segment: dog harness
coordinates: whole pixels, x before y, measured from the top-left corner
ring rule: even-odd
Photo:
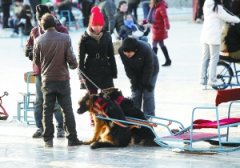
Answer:
[[[122,96],[118,96],[118,98],[114,101],[119,105],[120,105],[124,99],[124,97]]]
[[[104,109],[107,105],[108,104],[101,99],[103,98],[98,97],[96,101],[94,102],[94,106],[97,106],[98,110],[104,111]]]
[[[103,98],[98,97],[96,101],[95,100],[93,110],[98,114],[100,114],[107,118],[109,118],[109,117],[105,112],[104,110],[107,105],[108,104],[101,99]],[[117,121],[112,121],[112,122],[121,127],[129,127]]]

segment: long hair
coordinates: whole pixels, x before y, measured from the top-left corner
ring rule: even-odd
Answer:
[[[121,2],[120,0],[117,8],[117,11],[120,11],[120,9],[123,4],[127,4],[127,1],[123,0]]]
[[[150,0],[150,6],[151,8],[155,7],[157,3],[161,2],[163,0]]]
[[[234,0],[232,3],[231,9],[232,13],[238,16],[240,15],[240,0]]]
[[[221,5],[222,4],[221,0],[214,0],[214,5],[213,10],[214,12],[218,12],[218,5]]]

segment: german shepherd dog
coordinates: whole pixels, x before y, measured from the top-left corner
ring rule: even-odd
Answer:
[[[91,140],[83,142],[83,144],[88,145],[90,145],[92,150],[93,149],[107,147],[127,147],[131,140],[131,132],[128,126],[119,122],[117,122],[110,120],[105,120],[97,118],[97,115],[101,115],[107,117],[121,120],[125,120],[125,118],[124,114],[119,106],[110,100],[108,100],[100,96],[96,95],[92,95],[86,94],[79,102],[79,106],[80,106],[77,111],[78,114],[82,114],[86,112],[87,111],[89,111],[93,117],[95,127],[94,134]]]
[[[113,89],[106,91],[108,92],[102,93],[104,97],[110,99],[119,105],[124,113],[126,117],[130,117],[140,119],[146,121],[145,123],[148,123],[146,118],[144,114],[140,109],[136,107],[131,99],[127,98],[124,97],[121,91],[120,92],[117,88],[113,88]],[[154,141],[155,137],[154,133],[148,128],[143,126],[139,128],[135,128],[131,129],[132,137],[134,141],[134,144],[140,144],[146,146],[160,146]],[[153,125],[148,125],[151,126]]]

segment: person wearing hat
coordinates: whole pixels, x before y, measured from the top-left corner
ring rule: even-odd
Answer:
[[[104,17],[99,8],[94,6],[91,10],[91,14],[89,22],[89,25],[87,29],[81,37],[79,45],[79,54],[78,52],[79,60],[79,65],[80,75],[87,76],[86,83],[87,88],[91,94],[96,94],[98,91],[98,89],[105,89],[109,88],[114,87],[113,78],[117,78],[117,68],[115,59],[114,54],[112,39],[110,33],[103,30],[104,23]]]
[[[56,100],[58,101],[62,109],[64,120],[64,128],[67,133],[68,142],[68,146],[75,146],[83,144],[77,137],[76,125],[73,111],[72,106],[71,95],[70,80],[69,69],[76,69],[78,65],[75,55],[73,52],[70,36],[67,34],[61,33],[56,31],[56,23],[54,18],[51,14],[47,13],[42,16],[41,22],[41,27],[44,29],[45,33],[38,38],[34,43],[33,56],[33,61],[37,66],[41,67],[42,85],[42,90],[44,102],[43,105],[43,127],[44,125],[43,139],[45,143],[45,147],[53,147],[54,130],[53,121],[53,113]]]
[[[154,91],[157,78],[159,70],[159,66],[158,59],[156,55],[149,44],[143,41],[128,37],[123,41],[122,45],[118,51],[120,55],[122,62],[124,66],[127,77],[130,79],[131,86],[132,96],[135,106],[141,109],[143,103],[143,111],[147,118],[150,117],[146,115],[150,115],[155,116],[155,104]]]
[[[36,78],[35,77],[36,81],[35,83],[36,87],[36,98],[34,115],[37,128],[38,128],[32,137],[35,138],[41,138],[43,133],[42,115],[43,111],[43,95],[41,89],[42,84],[41,79],[41,69],[33,63],[33,71]],[[38,25],[39,26],[36,26],[31,30],[30,35],[28,38],[27,43],[25,47],[25,56],[29,58],[31,61],[33,58],[33,46],[37,38],[44,33],[43,29]],[[57,137],[60,138],[65,137],[65,133],[63,127],[63,117],[62,115],[60,106],[56,103],[54,111],[54,114],[58,125],[57,126]],[[43,15],[47,13],[51,13],[47,5],[36,5],[36,17],[39,25]],[[68,34],[68,30],[63,26],[56,20],[56,31]]]

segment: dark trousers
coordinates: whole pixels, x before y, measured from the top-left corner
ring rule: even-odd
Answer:
[[[145,115],[150,115],[155,116],[155,99],[154,88],[150,93],[148,90],[144,89],[139,89],[135,90],[132,90],[132,99],[134,103],[134,104],[137,108],[142,109],[142,105],[143,107],[143,111]],[[158,74],[154,74],[156,75],[153,75],[151,81],[150,80],[151,85],[155,88],[155,86],[157,79]]]
[[[3,26],[1,27],[5,28],[9,28],[8,21],[8,20],[10,16],[10,5],[12,4],[2,4],[3,19]]]
[[[34,114],[36,125],[39,128],[43,128],[42,120],[43,116],[43,94],[41,88],[42,88],[41,75],[36,75],[36,82],[35,80],[36,88],[36,93],[35,110]],[[57,128],[63,128],[63,116],[61,110],[61,109],[58,103],[56,101],[53,112],[56,120],[57,122]]]
[[[70,84],[69,81],[55,81],[53,82],[44,82],[42,88],[44,102],[43,105],[43,122],[44,134],[43,132],[44,141],[47,141],[53,139],[54,130],[53,121],[53,113],[56,100],[58,101],[60,106],[61,106],[63,112],[64,122],[64,129],[67,133],[67,137],[69,140],[73,140],[77,139],[76,125],[72,107],[71,94]]]
[[[39,4],[41,4],[41,1],[39,0],[29,0],[30,5],[33,12],[34,18],[35,22],[36,20],[36,6]]]
[[[148,14],[150,10],[149,3],[151,3],[147,0],[143,0],[145,1],[142,1],[142,7],[143,11],[144,19],[147,19]]]
[[[84,27],[87,27],[89,22],[89,18],[91,13],[91,8],[93,7],[94,3],[89,1],[90,0],[83,0],[82,3],[82,8],[83,22]]]
[[[134,17],[137,21],[138,19],[137,9],[139,4],[139,3],[129,3],[128,6],[128,13],[132,14],[132,12]]]

